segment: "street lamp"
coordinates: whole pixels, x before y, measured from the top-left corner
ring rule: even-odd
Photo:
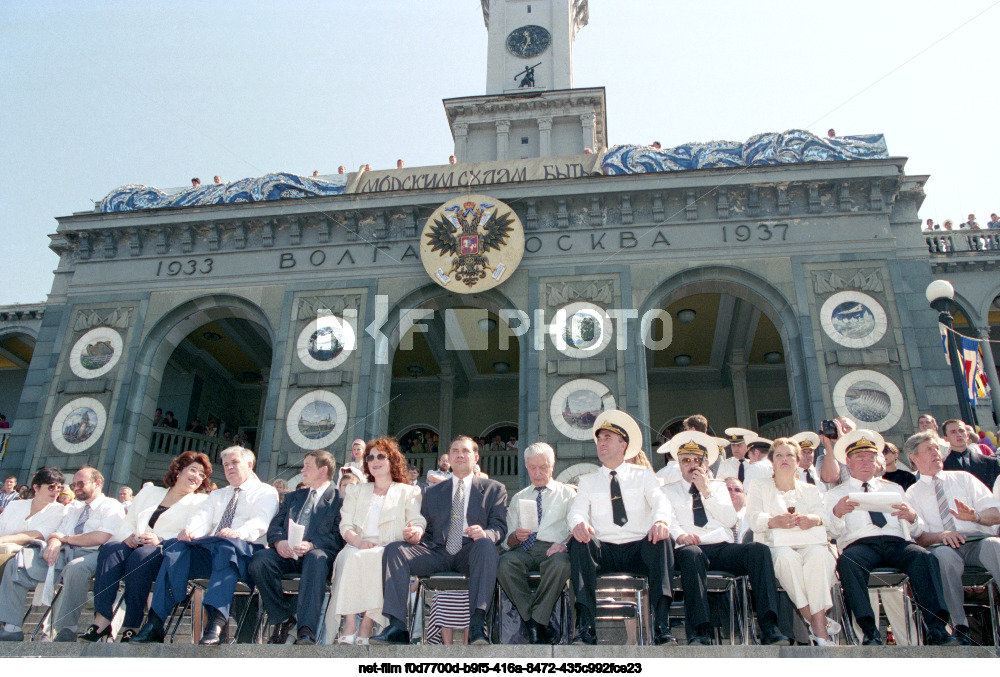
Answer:
[[[953,317],[950,311],[955,291],[953,285],[945,280],[935,280],[929,284],[926,290],[926,297],[932,308],[939,313],[938,320],[947,327],[946,340],[962,419],[969,425],[975,425],[975,417],[967,395],[968,390],[958,347],[957,338],[953,329]]]

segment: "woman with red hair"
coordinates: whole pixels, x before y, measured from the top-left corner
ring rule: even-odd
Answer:
[[[340,616],[346,616],[344,631],[336,641],[342,644],[367,645],[375,623],[385,625],[387,621],[382,614],[383,594],[380,572],[384,546],[395,541],[419,537],[427,523],[421,512],[421,490],[410,484],[405,460],[393,438],[383,437],[368,442],[363,459],[363,470],[368,481],[348,487],[341,514],[340,530],[346,544],[338,556],[333,571],[332,596],[327,615],[328,643],[332,643],[334,634],[340,627]],[[358,629],[355,615],[364,612],[364,617]]]
[[[91,643],[110,637],[114,603],[120,583],[124,580],[126,610],[121,641],[127,642],[142,623],[149,593],[158,573],[165,541],[175,539],[210,492],[212,465],[205,453],[186,451],[173,459],[164,477],[164,487],[146,486],[134,498],[127,515],[110,541],[99,549],[94,587],[95,621],[79,639]]]

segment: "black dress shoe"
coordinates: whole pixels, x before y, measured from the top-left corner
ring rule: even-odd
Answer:
[[[713,640],[711,636],[704,634],[696,634],[688,639],[688,645],[701,646],[713,646]]]
[[[552,624],[545,626],[543,637],[545,641],[543,643],[552,645],[556,645],[560,643],[560,633],[556,631]]]
[[[157,617],[154,613],[150,612],[146,622],[138,632],[130,638],[129,643],[162,643],[165,638],[165,632],[162,620]]]
[[[369,641],[370,644],[410,644],[410,639],[408,631],[403,627],[389,625],[380,633],[371,637]]]
[[[943,629],[932,629],[928,631],[925,643],[926,645],[937,646],[956,646],[961,643],[959,638],[953,636]]]
[[[864,636],[862,644],[864,646],[882,646],[882,639],[878,629],[864,632]]]
[[[267,644],[278,645],[282,645],[286,643],[290,630],[296,626],[296,620],[294,615],[286,620],[273,626],[273,630]]]
[[[654,630],[653,641],[653,645],[676,645],[677,641],[676,640],[668,628],[657,628]]]
[[[762,629],[760,640],[761,645],[778,646],[789,646],[790,642],[789,638],[782,634],[776,625],[770,625]]]
[[[972,646],[971,634],[968,626],[956,626],[955,631],[955,636],[958,640],[960,645],[965,646]]]
[[[584,626],[579,628],[572,641],[572,645],[597,645],[597,639],[595,630],[593,626]]]
[[[78,637],[78,641],[94,643],[102,640],[110,638],[111,632],[111,626],[109,625],[102,630],[98,630],[97,625],[93,624],[88,627],[86,632]]]
[[[468,641],[469,645],[489,645],[490,643],[486,635],[483,627],[479,624],[474,624],[469,630]]]
[[[202,636],[199,642],[199,646],[218,646],[221,642],[221,636],[225,627],[228,623],[228,617],[216,609],[213,609],[209,620]]]
[[[297,645],[314,645],[316,642],[315,637],[311,629],[307,627],[302,627],[298,629],[297,636],[295,643]]]
[[[531,618],[526,623],[528,634],[529,643],[535,645],[548,643],[548,638],[545,634],[545,628]]]

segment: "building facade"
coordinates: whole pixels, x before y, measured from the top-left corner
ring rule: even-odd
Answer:
[[[458,433],[487,438],[481,461],[484,471],[515,486],[521,478],[518,450],[536,440],[553,444],[564,478],[596,462],[589,424],[601,409],[622,408],[642,423],[647,454],[689,414],[704,413],[715,431],[737,424],[769,437],[816,429],[819,420],[845,414],[899,442],[915,429],[920,412],[947,418],[957,413],[955,388],[925,289],[935,276],[950,276],[968,325],[986,336],[997,322],[997,249],[939,248],[918,230],[925,176],[906,176],[904,158],[890,156],[881,136],[820,139],[804,132],[763,135],[741,143],[662,149],[640,146],[607,148],[603,90],[578,90],[539,66],[534,84],[446,102],[458,164],[307,178],[281,174],[170,194],[143,186],[126,186],[110,194],[95,210],[62,217],[50,246],[60,259],[51,294],[36,323],[0,335],[28,337],[32,355],[16,364],[23,382],[3,466],[27,472],[40,466],[94,464],[116,485],[159,479],[173,453],[190,447],[218,453],[225,431],[255,448],[261,477],[292,477],[309,449],[328,448],[342,462],[353,439],[387,434],[400,437],[412,459],[428,469],[440,444]],[[432,231],[446,207],[465,203],[510,214],[510,234],[524,249],[512,255],[489,289],[445,285],[427,260]],[[534,0],[532,17],[516,18],[526,3],[482,0],[489,30],[491,74],[541,62],[572,65],[565,55],[586,19],[586,0]],[[534,39],[550,38],[540,52],[513,39],[525,25]],[[218,422],[220,436],[183,431],[196,420]],[[156,410],[173,411],[179,429],[164,428]]]

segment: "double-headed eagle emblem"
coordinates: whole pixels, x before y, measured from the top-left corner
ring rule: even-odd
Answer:
[[[441,217],[431,219],[424,234],[433,253],[440,251],[443,257],[452,256],[449,271],[438,270],[438,279],[449,279],[454,274],[454,279],[470,287],[485,279],[489,272],[498,282],[506,269],[505,263],[490,264],[489,252],[502,250],[508,243],[514,229],[516,218],[509,209],[501,215],[496,203],[466,201],[444,208]]]

